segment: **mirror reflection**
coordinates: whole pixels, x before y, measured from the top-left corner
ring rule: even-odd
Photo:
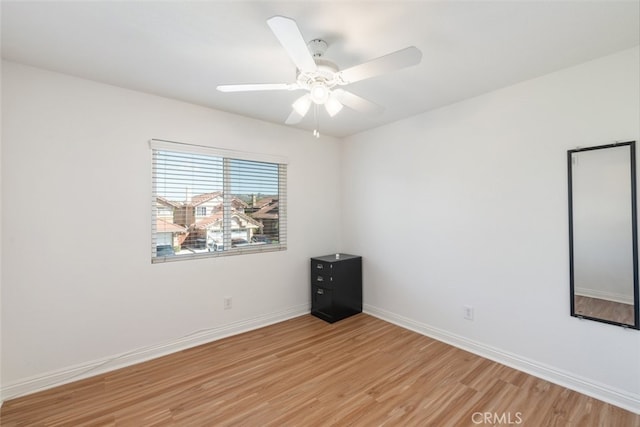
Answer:
[[[639,329],[636,212],[635,179],[635,141],[573,150],[568,151],[569,193],[571,315],[578,317]]]

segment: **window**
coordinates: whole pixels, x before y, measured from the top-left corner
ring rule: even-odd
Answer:
[[[152,151],[152,262],[159,262],[286,249],[286,160],[278,157],[216,149],[212,148],[152,139],[150,143]]]

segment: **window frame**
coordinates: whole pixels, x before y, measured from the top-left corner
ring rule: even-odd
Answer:
[[[287,250],[287,174],[288,158],[281,156],[238,151],[171,141],[156,139],[151,139],[149,143],[151,158],[151,173],[152,179],[151,190],[151,260],[153,264],[159,263],[239,255]],[[195,154],[222,158],[224,165],[222,169],[223,177],[223,226],[224,242],[231,242],[232,238],[231,222],[233,212],[231,208],[231,201],[233,197],[231,193],[230,162],[234,160],[240,160],[276,164],[278,173],[278,230],[279,236],[278,243],[248,245],[239,247],[231,247],[207,252],[158,257],[156,253],[157,240],[157,220],[158,216],[157,197],[156,151],[190,154]]]

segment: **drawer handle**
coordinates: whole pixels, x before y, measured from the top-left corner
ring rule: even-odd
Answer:
[[[321,264],[317,264],[317,269],[323,269],[323,265]]]
[[[324,294],[324,290],[319,288],[318,290],[317,288],[317,294],[322,295]]]
[[[319,282],[323,282],[324,280],[322,276],[317,276],[317,281]]]

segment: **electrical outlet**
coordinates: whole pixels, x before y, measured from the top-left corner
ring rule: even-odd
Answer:
[[[227,310],[232,308],[232,297],[225,297],[224,300],[224,309]]]
[[[472,321],[474,317],[474,310],[472,306],[464,306],[464,318]]]

